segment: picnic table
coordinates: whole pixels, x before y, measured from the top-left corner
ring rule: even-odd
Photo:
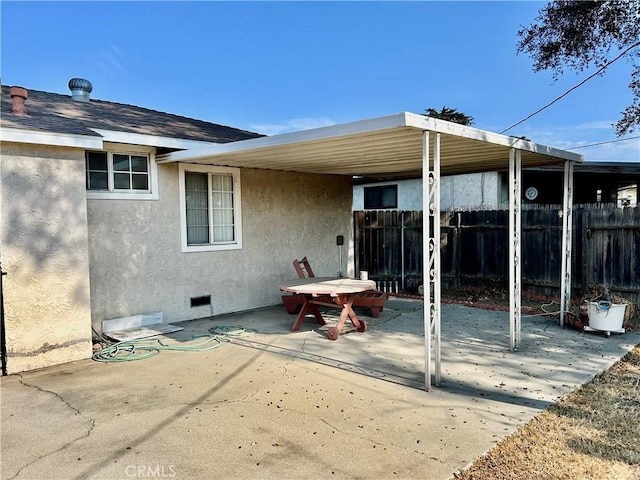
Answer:
[[[342,309],[338,323],[335,327],[329,327],[327,331],[328,339],[337,340],[345,322],[348,317],[358,332],[366,332],[366,325],[364,321],[359,319],[353,309],[353,301],[359,293],[376,289],[376,281],[368,280],[360,280],[348,278],[320,277],[309,277],[307,278],[299,278],[285,282],[279,285],[279,290],[300,295],[304,298],[302,307],[292,327],[292,331],[298,331],[308,311],[312,313],[320,325],[325,325],[325,321],[317,307],[318,305],[341,308]]]

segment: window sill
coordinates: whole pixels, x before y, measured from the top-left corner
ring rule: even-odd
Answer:
[[[182,245],[182,253],[200,252],[215,251],[219,251],[238,250],[242,249],[242,243],[232,243],[230,244],[225,244],[203,245]]]
[[[158,193],[137,193],[121,192],[99,191],[92,191],[86,190],[87,199],[110,200],[158,200]]]

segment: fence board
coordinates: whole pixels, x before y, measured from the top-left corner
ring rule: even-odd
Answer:
[[[574,295],[586,292],[590,285],[605,284],[614,292],[622,294],[635,303],[640,303],[640,207],[620,209],[614,205],[577,205],[573,211],[572,286]],[[506,281],[508,250],[508,212],[504,210],[441,212],[441,274],[446,288],[479,281]],[[354,213],[357,269],[368,270],[370,278],[378,280],[398,280],[405,291],[415,291],[422,282],[422,211],[363,211]],[[523,284],[526,288],[550,294],[559,294],[561,262],[562,226],[561,210],[556,206],[535,206],[523,210],[522,220],[523,224],[521,249]]]

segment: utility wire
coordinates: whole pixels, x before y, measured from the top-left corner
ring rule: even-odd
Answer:
[[[639,136],[631,137],[626,138],[600,142],[591,144],[577,146],[575,147],[567,148],[564,150],[573,150],[583,148],[606,144],[620,142],[640,138],[640,134]]]
[[[634,48],[640,46],[640,42],[637,42],[626,49],[615,58],[601,67],[594,73],[552,101],[526,117],[518,122],[510,126],[504,130],[500,132],[502,134],[519,125],[541,112],[569,94],[571,92],[581,86],[589,80],[599,74],[623,56],[628,52]]]

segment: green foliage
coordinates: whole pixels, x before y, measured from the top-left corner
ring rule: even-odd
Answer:
[[[429,108],[425,110],[425,116],[427,116],[447,121],[464,125],[472,125],[474,119],[472,117],[460,112],[454,108],[450,108],[443,106],[439,112],[433,108]]]
[[[618,136],[630,133],[640,126],[640,54],[640,0],[614,1],[560,1],[556,0],[547,4],[541,11],[532,26],[519,29],[518,53],[528,53],[534,61],[533,71],[552,70],[555,80],[563,73],[565,66],[578,72],[590,67],[605,68],[613,60],[612,56],[621,54],[634,64],[629,87],[635,96],[632,102],[622,113],[622,118],[614,125]]]

